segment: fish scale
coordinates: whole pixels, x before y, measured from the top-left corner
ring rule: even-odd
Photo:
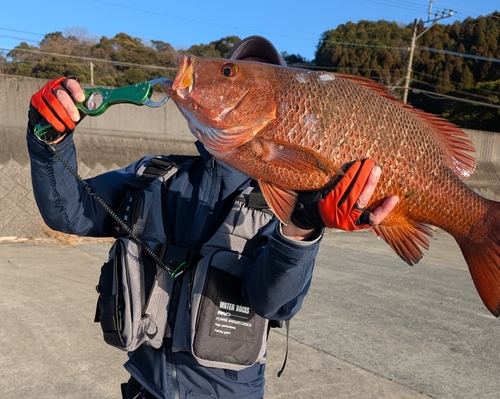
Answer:
[[[358,159],[370,158],[383,169],[381,177],[367,209],[373,210],[389,196],[396,195],[401,199],[381,224],[370,228],[376,235],[382,237],[399,256],[410,265],[416,264],[423,256],[423,249],[428,249],[432,225],[443,229],[455,238],[464,256],[479,294],[487,308],[497,317],[500,312],[500,204],[482,197],[469,189],[463,181],[475,170],[474,147],[464,132],[447,121],[413,108],[397,100],[382,86],[368,79],[348,75],[291,68],[255,62],[181,56],[175,81],[163,89],[176,104],[195,135],[212,155],[257,180],[270,207],[283,223],[288,223],[296,202],[297,192],[322,189],[342,172],[342,166]]]

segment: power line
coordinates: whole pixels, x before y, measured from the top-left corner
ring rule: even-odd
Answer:
[[[446,90],[446,92],[452,92],[461,94],[472,97],[476,97],[480,99],[486,100],[490,100],[492,98],[490,97],[481,95],[473,93],[463,91],[454,89],[447,89],[441,86],[437,86],[429,83],[428,82],[414,79],[412,82],[416,82],[430,87],[436,89],[440,88]]]
[[[345,42],[336,41],[330,40],[322,40],[323,43],[335,44],[343,46],[356,47],[361,47],[376,48],[394,50],[400,50],[407,51],[409,50],[405,47],[398,47],[382,45],[375,45],[363,43]]]
[[[474,55],[470,54],[451,51],[422,46],[417,46],[414,48],[421,50],[425,50],[431,52],[441,53],[460,57],[492,62],[500,63],[500,59],[491,58],[487,57]],[[408,47],[398,47],[382,45],[374,45],[363,43],[345,42],[329,40],[324,40],[321,42],[326,43],[334,44],[349,47],[357,47],[378,48],[383,49],[405,51],[409,51]]]
[[[382,5],[390,7],[419,12],[427,14],[429,10],[428,7],[423,5],[419,3],[410,2],[406,1],[388,0],[362,0],[364,1]],[[444,8],[440,8],[433,11],[439,13],[437,14],[447,13],[448,9]],[[455,19],[458,19],[458,15],[453,15]],[[459,13],[454,10],[455,14]]]
[[[165,13],[157,11],[153,11],[135,7],[128,6],[121,4],[100,0],[89,0],[91,1],[111,6],[151,14],[174,19],[182,20],[199,24],[215,26],[220,27],[227,28],[235,30],[241,30],[254,33],[256,32],[255,29],[247,29],[240,26],[233,26],[224,24],[220,24],[203,20],[197,20]],[[261,32],[259,33],[266,34],[270,34],[280,36],[309,40],[313,40],[313,39],[286,35],[269,32]]]
[[[13,32],[29,34],[34,35],[40,36],[44,37],[46,35],[44,34],[43,34],[32,32],[21,30],[0,27],[0,30],[10,31]]]
[[[378,4],[396,8],[404,9],[412,11],[426,11],[427,7],[417,3],[408,2],[404,2],[393,0],[364,0],[362,1]]]
[[[29,49],[15,49],[18,51],[51,56],[57,57],[79,59],[88,61],[92,61],[120,66],[136,67],[152,69],[159,69],[176,71],[177,68],[159,66],[151,65],[130,63],[87,57],[61,54]],[[484,106],[493,108],[500,109],[500,106],[492,104],[475,101],[447,95],[437,93],[420,89],[411,88],[411,91],[416,94],[421,93],[433,98],[440,99],[447,99],[469,103],[471,104]],[[359,70],[372,71],[373,69],[356,68]],[[435,88],[437,87],[426,82],[421,82]],[[11,51],[11,50],[0,48],[0,51]],[[332,67],[323,67],[326,69],[335,69]],[[474,94],[466,93],[466,94],[474,96]],[[392,72],[398,69],[391,69]]]
[[[466,8],[450,4],[442,2],[438,0],[437,1],[437,2],[445,6],[451,7],[455,10],[456,9],[463,10],[468,12],[473,13],[477,15],[483,15],[483,13],[479,11]],[[495,16],[491,15],[491,17],[500,19],[500,18]]]
[[[464,53],[455,52],[447,50],[438,49],[418,46],[419,50],[426,50],[431,52],[435,52],[444,54],[457,56],[465,58],[469,58],[479,60],[490,62],[500,63],[500,59],[491,58],[487,57],[472,55]]]
[[[479,88],[476,86],[471,87],[471,88],[479,92],[488,93],[486,94],[494,95],[498,95],[498,92],[481,88]],[[428,77],[439,81],[444,81],[444,79],[436,76],[417,71],[414,71],[414,75],[415,74]],[[455,86],[459,86],[463,87],[465,85],[463,84],[458,82],[452,81],[448,81]],[[430,86],[435,87],[440,87],[438,86],[434,86],[427,82],[413,79],[413,81],[416,81],[425,83]],[[460,92],[461,91],[453,90],[454,91]],[[472,95],[474,94],[467,93],[467,94]],[[480,95],[476,95],[474,96],[478,96]]]
[[[28,42],[39,43],[39,41],[38,40],[28,39],[17,37],[4,35],[0,35],[0,37],[9,39],[18,40],[22,42]]]
[[[134,67],[138,67],[152,69],[157,69],[172,70],[176,72],[177,68],[160,66],[143,64],[140,64],[124,62],[108,60],[103,59],[63,54],[47,52],[39,50],[25,49],[13,49],[16,51],[25,52],[44,55],[54,56],[55,57],[70,58],[96,62],[105,63],[122,66]],[[0,48],[0,51],[14,51],[9,49]]]
[[[439,100],[447,99],[476,105],[484,106],[497,109],[500,109],[500,105],[496,105],[492,104],[484,103],[472,100],[465,99],[438,93],[436,93],[420,89],[411,88],[411,91],[416,94],[420,94],[421,93],[428,96],[428,97]]]

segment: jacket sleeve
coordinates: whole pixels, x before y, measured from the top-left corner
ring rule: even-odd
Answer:
[[[27,142],[31,165],[31,175],[34,197],[42,217],[46,224],[52,229],[66,233],[84,236],[104,237],[112,235],[112,220],[103,207],[98,204],[95,194],[113,209],[117,207],[125,189],[122,183],[132,177],[135,173],[136,163],[120,170],[110,172],[84,180],[95,196],[88,192],[84,186],[68,169],[57,156],[51,153],[45,143],[37,139],[28,129]],[[64,141],[54,146],[60,155],[77,171],[76,153],[71,133]]]
[[[261,316],[273,320],[285,320],[290,319],[298,312],[309,289],[311,282],[315,260],[323,234],[322,230],[318,231],[318,236],[311,241],[301,242],[287,238],[281,232],[281,225],[277,222],[269,224],[268,229],[272,229],[267,237],[267,241],[256,255],[255,262],[247,271],[243,287],[243,295],[253,309]]]

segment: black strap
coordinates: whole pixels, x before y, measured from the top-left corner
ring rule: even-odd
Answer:
[[[260,210],[269,210],[270,208],[266,201],[264,196],[259,186],[256,186],[250,193],[248,198],[247,205],[250,208]]]
[[[288,355],[289,343],[289,334],[290,320],[286,320],[285,322],[286,330],[286,349],[285,358],[281,369],[277,374],[278,379],[282,374],[285,368],[287,360]]]
[[[246,200],[240,193],[236,200],[239,201],[244,202],[247,207],[251,209],[255,209],[260,211],[275,216],[268,204],[264,196],[260,187],[254,179],[249,186],[253,187],[252,191],[249,194]]]

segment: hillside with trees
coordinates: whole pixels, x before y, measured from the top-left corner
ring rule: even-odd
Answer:
[[[494,131],[500,131],[500,11],[483,17],[448,24],[440,23],[432,27],[418,39],[414,56],[408,103],[425,111],[440,115],[466,128]],[[57,32],[47,34],[37,47],[22,42],[7,54],[0,54],[1,73],[28,76],[49,79],[64,75],[77,75],[82,83],[109,86],[122,86],[163,76],[172,78],[175,74],[178,56],[183,53],[213,57],[226,57],[240,39],[236,36],[231,36],[206,44],[199,44],[183,50],[176,50],[169,43],[153,40],[147,43],[121,32],[112,38],[91,36],[83,29],[65,33]],[[405,25],[381,20],[342,24],[335,29],[324,32],[318,43],[314,60],[306,60],[299,55],[282,52],[289,65],[308,68],[323,69],[371,78],[387,86],[397,98],[402,98],[414,24]],[[429,25],[418,22],[418,33],[423,32]]]
[[[241,40],[235,36],[230,36],[208,44],[194,45],[184,51],[177,51],[169,43],[153,40],[146,44],[140,39],[131,37],[125,33],[120,33],[111,39],[103,36],[99,39],[92,37],[84,30],[72,31],[65,35],[60,32],[48,33],[38,46],[31,46],[24,42],[17,46],[3,58],[3,73],[49,79],[61,76],[78,76],[79,82],[98,85],[115,87],[133,84],[141,81],[153,79],[162,76],[174,78],[176,70],[178,56],[183,53],[187,53],[203,57],[226,57],[230,52],[233,46]]]
[[[472,18],[450,24],[437,24],[421,36],[418,40],[413,62],[413,72],[410,87],[409,103],[416,107],[435,114],[441,115],[463,127],[494,131],[500,131],[500,12],[496,12],[486,17]],[[338,72],[369,77],[389,87],[397,97],[401,97],[408,63],[409,51],[414,25],[401,26],[393,22],[381,21],[361,21],[357,24],[347,23],[324,33],[317,48],[315,63],[317,67],[328,69]],[[420,21],[417,32],[423,32],[425,28]],[[497,107],[491,108],[475,103],[486,103]]]

